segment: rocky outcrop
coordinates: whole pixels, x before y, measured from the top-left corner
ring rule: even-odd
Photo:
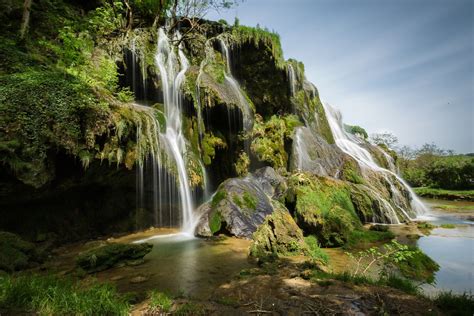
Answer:
[[[343,166],[345,154],[334,144],[329,144],[320,136],[316,134],[308,127],[298,127],[295,131],[292,149],[292,154],[290,162],[290,169],[309,172],[322,176],[326,176],[337,177]]]
[[[101,271],[108,269],[122,263],[123,264],[135,265],[141,262],[144,256],[150,252],[154,245],[148,243],[134,244],[128,244],[110,243],[90,250],[79,255],[76,262],[79,267],[90,273]]]
[[[286,207],[278,202],[274,202],[273,204],[275,208],[274,212],[266,218],[264,222],[253,235],[253,241],[250,250],[250,255],[256,258],[263,258],[267,256],[278,255],[283,255],[302,254],[307,250],[307,246],[304,240],[302,231],[297,225]]]
[[[220,232],[224,232],[239,237],[251,238],[253,234],[264,221],[267,215],[273,214],[274,209],[272,199],[282,198],[286,190],[286,186],[285,179],[279,175],[270,167],[265,167],[244,178],[236,178],[228,179],[219,186],[211,201],[204,204],[199,210],[202,215],[198,226],[195,232],[200,236],[209,236]]]

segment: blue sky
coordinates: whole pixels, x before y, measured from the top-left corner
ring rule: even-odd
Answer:
[[[237,15],[243,25],[266,27],[280,34],[285,58],[294,58],[305,63],[306,77],[318,87],[322,100],[340,109],[346,123],[361,125],[370,133],[385,131],[393,132],[399,139],[400,144],[414,146],[433,142],[445,149],[452,149],[458,152],[474,152],[474,1],[470,0],[246,0],[235,8],[217,13],[210,13],[206,18],[215,19],[223,18],[232,23]]]

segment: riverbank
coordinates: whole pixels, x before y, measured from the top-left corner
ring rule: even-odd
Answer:
[[[174,315],[232,315],[253,314],[257,315],[320,314],[355,314],[362,313],[367,315],[392,314],[417,314],[452,315],[454,302],[463,309],[457,315],[472,314],[472,296],[443,294],[429,298],[422,296],[416,286],[397,278],[379,279],[378,273],[354,277],[344,270],[350,260],[345,249],[339,248],[324,249],[329,258],[329,264],[325,268],[311,263],[310,258],[303,256],[281,257],[271,261],[256,263],[248,258],[249,240],[222,236],[209,239],[199,239],[184,235],[175,230],[163,229],[153,229],[117,238],[65,245],[52,251],[47,262],[33,269],[0,278],[0,313],[25,312],[83,314],[93,314],[97,307],[106,314],[158,315],[163,313]],[[142,242],[153,243],[153,250],[137,265],[120,265],[95,273],[85,273],[75,265],[75,258],[81,253],[103,243],[138,243]],[[367,241],[362,239],[350,251],[354,254],[359,250],[377,245],[383,246],[383,241]],[[397,225],[405,235],[418,227],[413,223],[409,225]],[[97,299],[88,299],[91,295]]]
[[[474,202],[474,190],[450,190],[440,189],[425,187],[420,187],[416,188],[413,188],[414,192],[421,197],[427,198],[438,199],[448,200],[461,201],[469,201]]]

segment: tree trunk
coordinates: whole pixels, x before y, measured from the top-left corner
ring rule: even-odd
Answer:
[[[23,40],[29,28],[30,14],[32,2],[34,0],[24,0],[24,7],[23,11],[22,20],[20,28],[20,38]]]

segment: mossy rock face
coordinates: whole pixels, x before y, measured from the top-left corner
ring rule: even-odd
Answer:
[[[344,162],[342,171],[340,177],[343,180],[353,183],[357,184],[361,184],[365,183],[361,170],[357,162],[352,157],[348,156],[346,156]]]
[[[294,132],[292,146],[292,154],[290,160],[290,170],[307,172],[321,176],[329,176],[334,177],[338,176],[340,170],[341,170],[347,155],[340,150],[335,144],[328,144],[326,140],[321,136],[315,133],[308,127],[302,127],[297,127]]]
[[[325,246],[338,246],[343,244],[348,240],[350,232],[354,229],[361,226],[350,197],[350,192],[348,187],[344,182],[329,178],[318,177],[303,173],[299,173],[291,176],[289,180],[289,194],[287,200],[295,205],[295,216],[298,224],[306,234],[311,234],[317,236],[319,242]]]
[[[259,161],[269,164],[276,169],[281,168],[287,168],[288,162],[288,154],[286,150],[292,139],[294,129],[302,124],[295,115],[278,116],[274,114],[269,120],[265,121],[260,115],[257,115],[255,121],[252,131],[249,133],[252,140],[251,145],[251,149],[254,155],[257,157]]]
[[[32,265],[30,264],[42,262],[41,257],[33,243],[24,240],[17,235],[9,232],[0,232],[0,270],[3,270],[7,272],[12,272],[27,268]]]
[[[274,202],[275,210],[271,215],[267,216],[263,224],[259,226],[257,230],[252,237],[253,241],[250,248],[250,255],[256,258],[260,258],[262,259],[274,255],[288,255],[303,254],[307,249],[301,229],[297,226],[291,215],[283,205],[277,202]]]
[[[283,196],[286,189],[285,180],[280,176],[270,167],[266,167],[258,170],[254,173],[245,178],[236,178],[228,179],[219,186],[211,201],[200,207],[200,209],[203,214],[196,231],[196,235],[205,236],[213,235],[222,232],[241,237],[250,238],[260,224],[264,221],[266,216],[272,213],[274,209],[272,203],[272,199]]]
[[[92,273],[105,270],[115,266],[121,263],[133,263],[141,259],[153,249],[153,245],[148,243],[134,244],[126,244],[112,243],[85,252],[85,253],[80,254],[76,260],[76,264],[81,268],[90,273]]]

